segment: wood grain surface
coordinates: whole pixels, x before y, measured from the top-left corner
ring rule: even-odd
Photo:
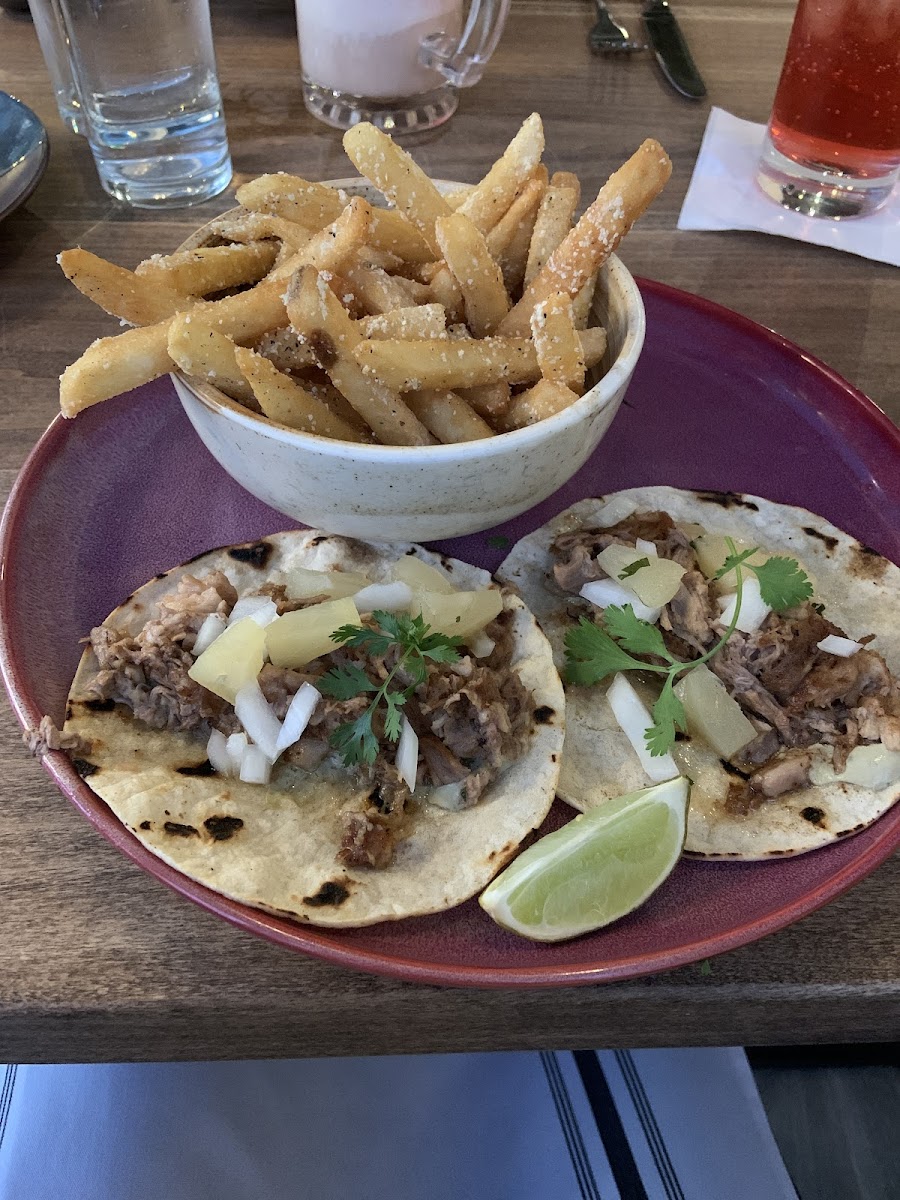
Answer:
[[[845,896],[779,935],[697,966],[626,984],[557,990],[484,992],[407,985],[334,968],[257,940],[177,897],[118,854],[68,805],[21,747],[18,727],[4,702],[0,720],[0,1061],[58,1061],[229,1058],[559,1047],[862,1041],[896,1038],[900,1027],[900,978],[895,919],[900,863],[895,857]],[[771,327],[821,358],[900,420],[900,271],[858,257],[754,233],[676,233],[675,223],[702,137],[709,105],[684,102],[663,84],[648,55],[618,61],[590,57],[586,44],[592,6],[580,0],[518,0],[497,54],[479,87],[463,93],[458,113],[444,129],[419,138],[412,148],[429,173],[475,181],[532,109],[544,115],[551,166],[577,170],[588,194],[649,134],[662,140],[676,165],[671,184],[629,237],[623,257],[632,271],[701,294]],[[54,262],[59,249],[77,244],[131,266],[151,252],[174,248],[192,228],[232,204],[228,195],[197,209],[154,214],[122,208],[101,192],[86,143],[61,128],[31,23],[0,11],[0,87],[32,105],[51,133],[49,170],[29,202],[0,225],[0,489],[4,498],[28,452],[57,410],[57,375],[95,338],[118,328],[65,284]],[[280,168],[318,179],[348,174],[338,135],[310,119],[302,106],[293,7],[290,0],[217,0],[213,5],[215,40],[237,181]],[[678,0],[678,12],[713,102],[742,117],[764,122],[770,107],[794,6],[786,0]],[[614,11],[638,29],[637,5],[619,0]]]

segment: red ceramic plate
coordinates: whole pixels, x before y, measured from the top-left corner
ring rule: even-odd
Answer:
[[[648,317],[647,343],[623,408],[597,452],[573,480],[550,500],[501,529],[441,544],[448,553],[492,569],[500,563],[510,542],[581,497],[646,484],[751,492],[816,511],[897,562],[900,556],[900,434],[883,413],[834,373],[782,338],[717,306],[658,284],[642,282]],[[253,539],[286,527],[290,523],[243,492],[212,460],[190,429],[167,379],[50,427],[27,462],[10,499],[2,527],[3,572],[0,581],[0,660],[14,707],[23,726],[35,726],[44,712],[59,722],[79,655],[79,639],[133,589],[158,572],[215,546]],[[272,941],[339,964],[420,982],[488,986],[545,986],[603,982],[666,969],[740,946],[795,921],[848,888],[877,866],[900,842],[900,806],[854,838],[796,859],[742,864],[684,861],[644,908],[607,929],[559,946],[535,945],[503,932],[472,901],[444,914],[340,932],[304,927],[228,900],[170,869],[136,841],[74,771],[64,754],[47,755],[43,763],[66,796],[112,842],[145,870],[202,906]],[[564,820],[569,811],[557,805],[550,823]]]

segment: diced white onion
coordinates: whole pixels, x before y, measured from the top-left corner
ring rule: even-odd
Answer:
[[[239,598],[229,616],[229,624],[233,624],[240,619],[251,617],[260,627],[265,627],[277,618],[278,614],[277,606],[271,598],[266,596],[257,595]]]
[[[322,694],[311,684],[304,682],[292,699],[285,715],[281,730],[276,741],[276,750],[279,755],[286,749],[297,742],[306,728]]]
[[[817,648],[823,651],[839,657],[850,657],[862,649],[862,644],[851,639],[835,635],[828,635],[817,644]]]
[[[900,779],[900,751],[889,751],[881,742],[858,746],[850,752],[844,771],[836,775],[831,763],[814,763],[810,773],[811,782],[817,787],[837,781],[844,781],[878,791],[894,784]]]
[[[228,753],[226,736],[217,729],[212,729],[207,745],[207,757],[210,764],[217,773],[226,776],[233,774],[231,758]]]
[[[256,784],[265,784],[269,782],[271,774],[272,763],[259,746],[253,745],[247,745],[243,754],[240,770],[240,779],[245,782]]]
[[[192,652],[195,658],[205,651],[227,627],[228,621],[224,615],[217,613],[211,613],[204,619],[198,631]]]
[[[479,659],[488,657],[494,650],[496,643],[483,631],[480,632],[469,638],[469,647],[474,657]]]
[[[615,718],[631,744],[646,774],[655,782],[663,782],[678,776],[679,771],[671,755],[667,753],[661,756],[651,756],[646,744],[645,734],[653,723],[652,717],[631,684],[623,674],[617,674],[607,692],[607,696]]]
[[[761,598],[759,582],[754,575],[743,580],[742,599],[736,628],[745,633],[753,633],[759,628],[772,610]],[[720,597],[719,603],[725,602],[719,623],[727,628],[733,619],[738,595],[734,594]]]
[[[415,791],[418,759],[418,737],[413,729],[405,714],[402,719],[402,725],[395,762],[399,774],[409,788],[411,792]]]
[[[427,803],[437,806],[448,811],[460,811],[466,807],[463,792],[463,785],[462,780],[438,786],[428,790],[424,797]]]
[[[226,752],[230,761],[231,774],[239,776],[244,753],[248,743],[247,735],[242,731],[229,736],[226,740]]]
[[[604,608],[610,605],[631,605],[636,617],[654,624],[661,614],[661,608],[651,608],[642,603],[634,592],[611,579],[603,579],[585,583],[581,589],[580,595],[599,607]]]
[[[635,546],[636,550],[645,556],[654,557],[658,557],[658,553],[656,545],[653,541],[637,538]]]
[[[411,588],[405,582],[397,580],[389,583],[379,584],[372,584],[355,593],[353,599],[359,613],[364,614],[378,610],[395,613],[409,611],[413,596]]]
[[[253,679],[238,690],[235,699],[235,711],[240,722],[249,737],[262,751],[272,763],[278,756],[277,745],[282,726],[265,697],[257,681]]]

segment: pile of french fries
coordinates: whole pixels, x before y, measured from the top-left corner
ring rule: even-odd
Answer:
[[[315,435],[351,441],[415,446],[480,439],[527,426],[562,410],[584,392],[586,372],[600,362],[607,347],[604,329],[588,324],[598,270],[670,176],[671,164],[660,144],[649,139],[613,174],[578,221],[579,181],[567,171],[550,175],[542,163],[544,136],[541,118],[533,113],[480,183],[444,195],[405,151],[371,124],[358,124],[344,136],[344,148],[357,170],[387,198],[388,208],[288,174],[265,175],[238,188],[239,207],[212,224],[203,247],[148,259],[129,271],[78,248],[60,254],[62,270],[83,294],[133,328],[96,342],[61,376],[61,410],[66,416],[174,370],[214,386],[267,420]]]

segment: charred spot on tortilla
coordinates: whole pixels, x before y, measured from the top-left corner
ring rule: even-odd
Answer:
[[[147,831],[152,829],[152,822],[148,820],[145,820],[140,823],[139,828],[143,830]]]
[[[838,837],[843,838],[854,834],[866,828],[866,823],[860,823],[850,828],[839,830],[836,835]]]
[[[85,779],[92,775],[96,774],[100,769],[98,765],[84,758],[78,757],[74,757],[72,761],[74,768],[81,778]]]
[[[851,548],[851,559],[850,572],[860,578],[874,581],[880,579],[884,574],[887,568],[887,560],[875,550],[857,541]]]
[[[742,507],[754,511],[758,511],[758,506],[755,502],[748,500],[743,496],[733,492],[704,491],[697,493],[699,499],[716,504],[726,509],[737,507]]]
[[[826,814],[823,809],[813,806],[808,806],[801,811],[801,817],[816,826],[823,826]]]
[[[66,709],[65,720],[68,721],[72,719],[73,715],[73,709],[71,705],[68,705]]]
[[[303,903],[311,907],[339,906],[350,897],[350,892],[346,885],[349,880],[334,880],[323,883],[316,894],[303,899]]]
[[[318,366],[325,370],[334,365],[338,358],[337,348],[329,334],[323,330],[313,330],[307,340],[309,348]]]
[[[720,759],[721,766],[726,773],[737,777],[744,781],[750,779],[750,774],[741,770],[726,759]]]
[[[534,719],[537,724],[548,724],[552,721],[556,714],[554,708],[544,705],[535,709],[534,714]]]
[[[83,706],[93,712],[109,712],[114,710],[116,706],[116,702],[111,698],[90,698],[80,702],[84,705]]]
[[[260,569],[264,568],[268,562],[273,552],[273,545],[263,540],[248,545],[230,548],[227,552],[228,556],[236,561],[241,562]]]
[[[804,533],[821,541],[829,553],[833,551],[838,544],[838,540],[831,536],[825,534],[811,526],[803,526]]]
[[[227,815],[214,815],[204,821],[204,827],[215,841],[222,841],[227,840],[234,836],[236,832],[244,826],[243,819]]]
[[[199,832],[194,826],[167,820],[163,826],[164,831],[174,836],[183,837],[192,837],[199,836]]]
[[[189,776],[214,776],[216,772],[209,760],[207,759],[199,763],[176,767],[176,772],[182,775]]]

